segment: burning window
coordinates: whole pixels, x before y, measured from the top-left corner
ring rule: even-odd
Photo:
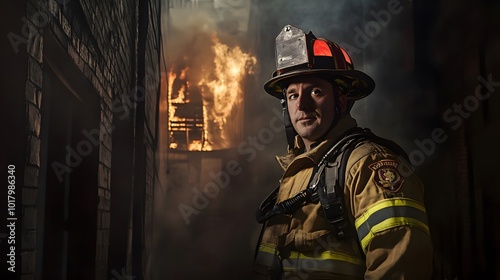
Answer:
[[[235,145],[242,132],[243,110],[243,88],[246,75],[253,74],[253,67],[256,63],[256,58],[244,52],[237,46],[231,47],[220,42],[218,38],[214,36],[211,41],[211,51],[205,53],[210,59],[197,59],[197,63],[189,63],[190,60],[188,54],[179,62],[172,65],[168,74],[168,110],[169,148],[174,149],[194,151],[206,151],[226,149]],[[201,54],[195,54],[198,58]]]

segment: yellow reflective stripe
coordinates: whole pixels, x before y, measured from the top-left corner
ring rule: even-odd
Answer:
[[[364,265],[364,261],[360,259],[350,255],[338,252],[328,251],[324,251],[318,256],[314,255],[313,253],[309,254],[305,254],[297,251],[291,251],[289,258],[300,259],[305,259],[328,260],[336,260],[341,261],[348,262],[359,265]],[[259,251],[275,255],[276,249],[276,245],[268,243],[261,243],[259,247]]]
[[[280,260],[276,244],[262,243],[259,246],[254,268],[261,269],[266,273],[270,270],[277,271],[281,270],[292,273],[298,272],[310,275],[315,275],[316,273],[333,272],[340,275],[348,275],[351,277],[362,278],[366,269],[365,264],[363,260],[354,256],[339,252],[329,251],[305,253],[294,251],[285,254],[285,259]]]
[[[419,220],[411,218],[405,217],[392,217],[394,218],[389,218],[380,223],[376,225],[372,226],[370,232],[360,241],[362,247],[365,252],[367,247],[371,241],[375,236],[375,234],[381,232],[385,230],[399,226],[410,226],[421,229],[428,234],[430,233],[428,226],[424,223]]]
[[[281,270],[281,266],[278,257],[275,244],[265,243],[260,243],[258,251],[256,257],[254,261],[254,269],[261,271],[261,270],[267,273],[270,270]]]
[[[415,200],[407,198],[392,198],[379,201],[365,211],[361,216],[356,219],[355,224],[362,248],[366,251],[367,247],[377,233],[384,231],[388,229],[400,226],[409,226],[417,228],[429,234],[429,229],[427,224],[427,220],[425,208],[423,204]]]
[[[276,245],[268,243],[261,243],[259,247],[259,251],[272,254],[274,255],[276,251]]]
[[[353,256],[338,252],[328,251],[326,251],[322,252],[319,256],[313,255],[315,256],[309,256],[303,253],[298,252],[296,251],[292,251],[289,258],[293,259],[326,260],[332,260],[348,262],[353,264],[360,265],[364,265],[364,261],[360,259]]]
[[[400,206],[407,206],[415,208],[424,212],[426,212],[425,208],[421,202],[412,199],[406,198],[391,198],[389,199],[385,199],[377,202],[363,213],[361,216],[356,219],[355,224],[356,228],[363,224],[372,214],[382,209],[387,207]]]
[[[362,279],[366,269],[364,260],[357,258],[357,257],[338,252],[330,251],[325,251],[316,254],[312,253],[306,254],[292,251],[288,257],[282,260],[283,271],[297,275],[303,274],[307,276],[316,279],[315,276],[324,275],[325,271],[329,275],[333,273],[340,276],[340,275],[351,278]]]

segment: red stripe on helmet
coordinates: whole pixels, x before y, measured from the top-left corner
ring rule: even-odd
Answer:
[[[330,48],[328,44],[325,41],[321,40],[316,40],[314,41],[313,50],[314,56],[327,56],[332,57],[332,53]]]
[[[342,52],[343,55],[345,60],[346,60],[347,63],[352,64],[351,59],[347,52],[341,47],[339,47]]]

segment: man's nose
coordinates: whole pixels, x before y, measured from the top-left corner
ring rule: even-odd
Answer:
[[[306,111],[312,108],[312,106],[311,101],[312,103],[311,97],[303,92],[301,92],[298,97],[297,104],[297,109],[299,110]]]

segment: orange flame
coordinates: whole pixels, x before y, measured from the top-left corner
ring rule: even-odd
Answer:
[[[168,76],[169,118],[169,126],[171,130],[171,149],[181,148],[175,139],[174,131],[185,129],[186,135],[181,137],[188,143],[185,149],[192,151],[208,151],[229,148],[234,140],[234,132],[240,130],[242,115],[241,105],[243,100],[242,84],[246,74],[253,74],[253,66],[257,63],[256,58],[244,52],[238,47],[230,47],[220,42],[217,38],[213,37],[212,51],[214,56],[213,65],[199,65],[196,70],[200,72],[197,76],[201,77],[197,82],[190,83],[188,75],[191,69],[187,67],[183,68],[178,74],[171,69]],[[192,90],[191,84],[196,85],[201,90],[202,100],[201,116],[203,124],[184,116],[178,116],[178,110],[182,105],[190,102],[189,96],[185,96]],[[197,129],[202,131],[201,135],[197,135],[195,140],[190,135]],[[200,69],[214,69],[209,73],[200,70]],[[177,83],[177,88],[174,88],[174,81],[182,81]],[[188,121],[193,123],[187,125]]]

